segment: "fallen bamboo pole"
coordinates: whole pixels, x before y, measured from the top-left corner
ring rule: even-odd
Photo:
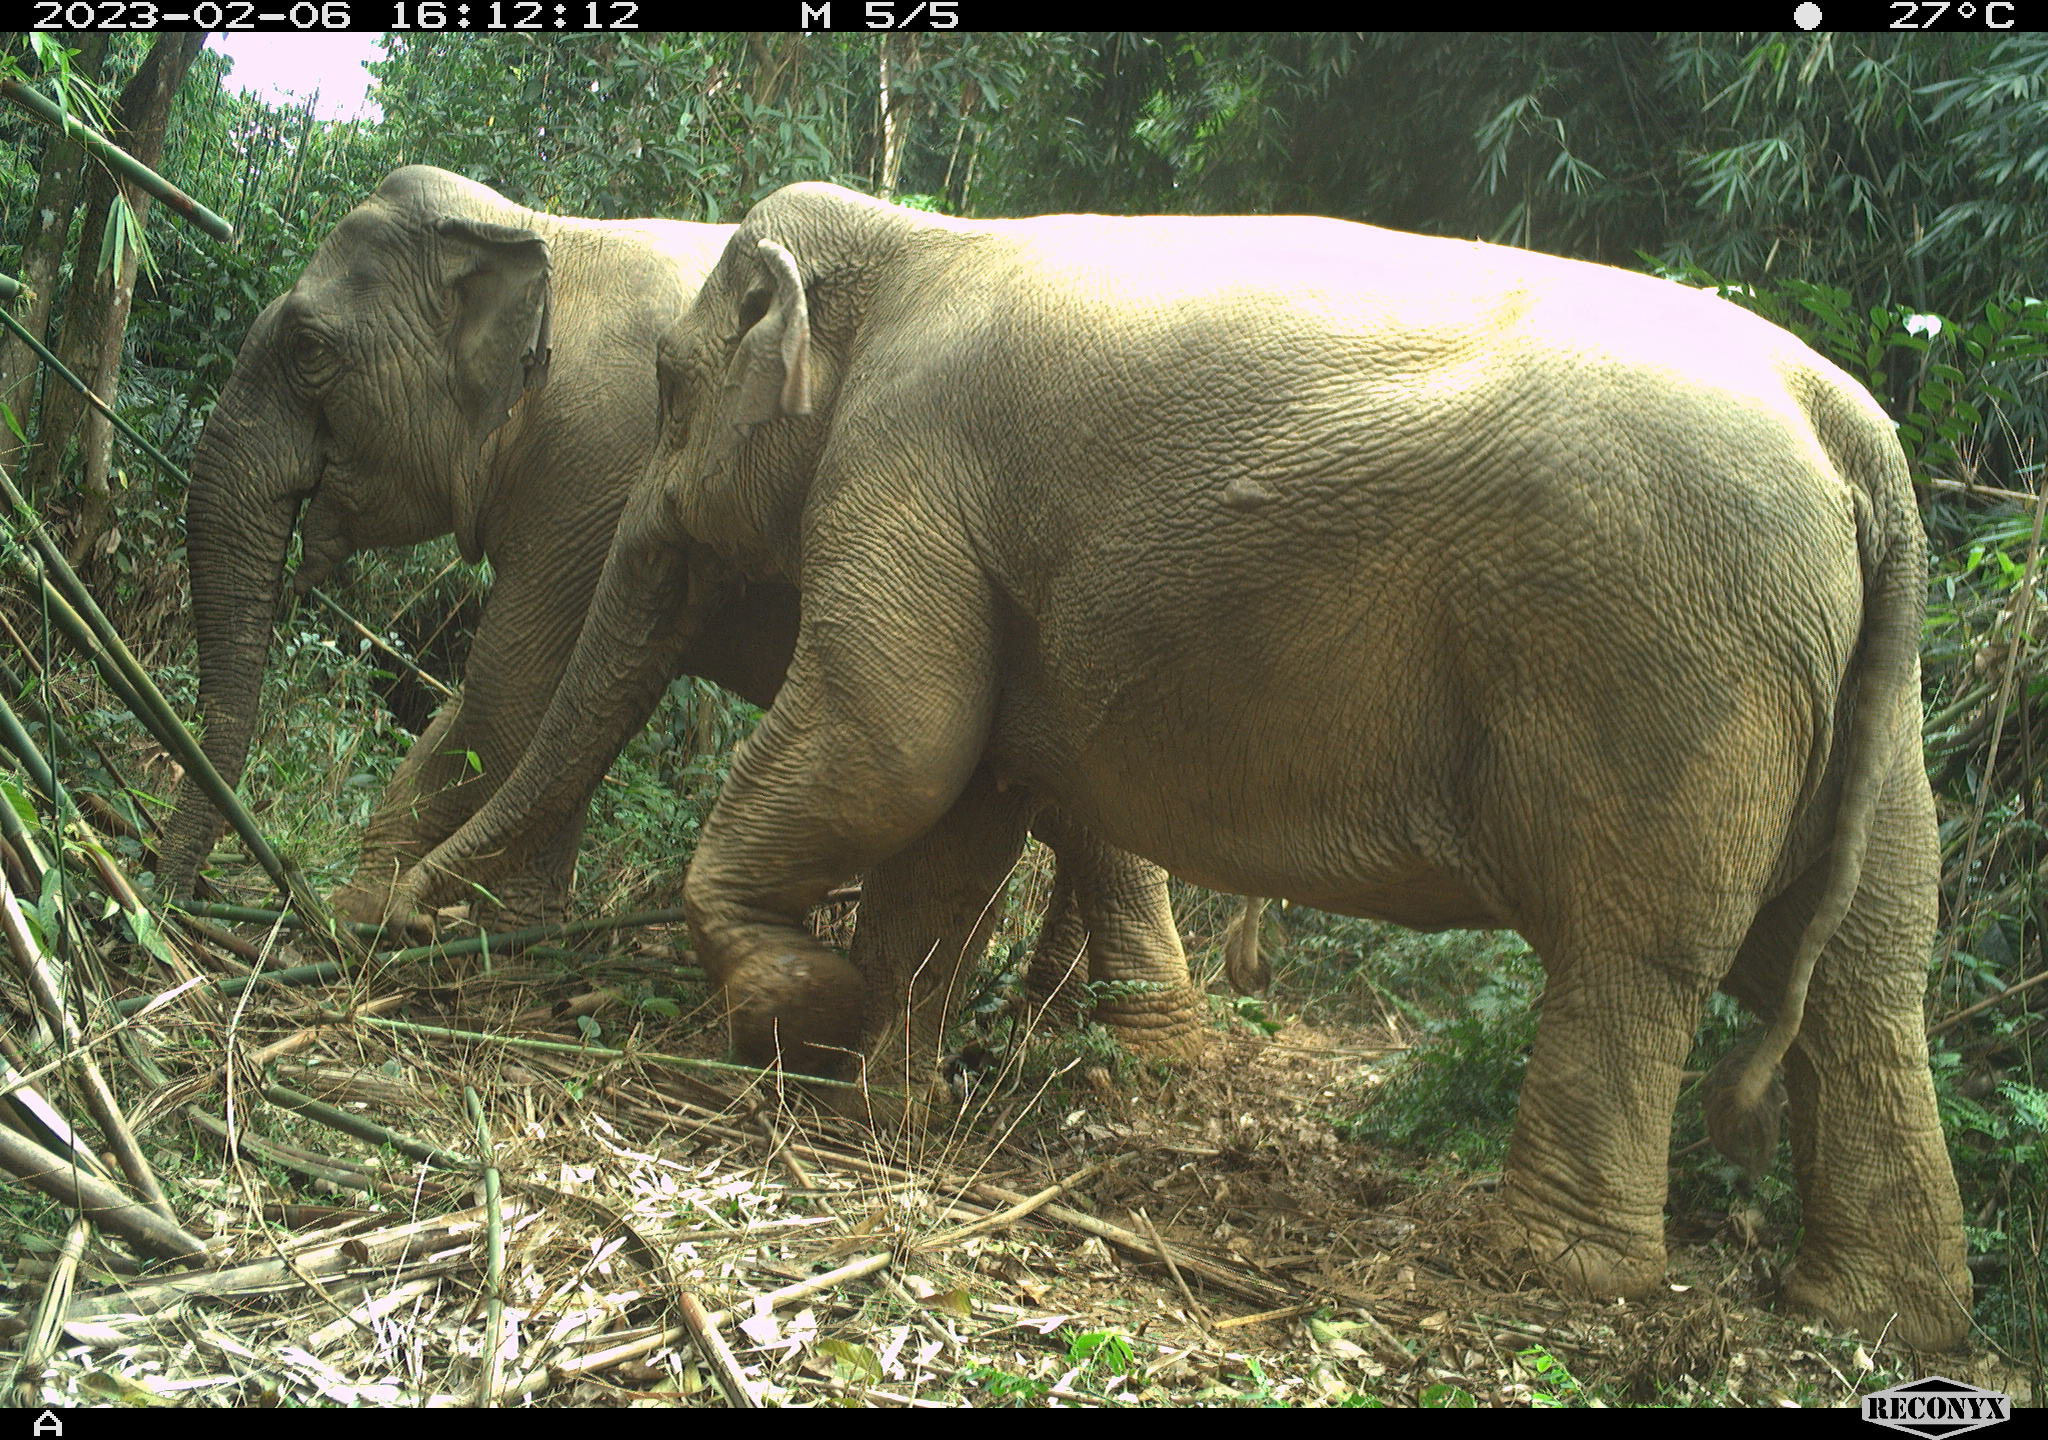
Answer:
[[[207,1254],[205,1243],[167,1220],[141,1201],[131,1199],[110,1185],[82,1171],[4,1126],[0,1126],[0,1165],[23,1183],[90,1219],[103,1230],[120,1235],[148,1253],[169,1258],[201,1258]]]
[[[62,997],[39,948],[19,920],[16,898],[4,873],[0,871],[0,917],[25,984],[67,1048],[78,1055],[78,1074],[87,1104],[127,1178],[146,1203],[168,1225],[176,1228],[177,1220],[129,1126],[120,1105]]]
[[[42,564],[36,577],[62,629],[117,689],[156,739],[172,752],[198,781],[296,912],[305,917],[315,932],[334,936],[334,919],[301,874],[278,857],[231,786],[227,784],[126,645],[54,543],[44,533],[41,520],[0,467],[0,498],[5,500]],[[354,946],[353,937],[346,937],[345,950]],[[13,321],[2,309],[0,319]]]

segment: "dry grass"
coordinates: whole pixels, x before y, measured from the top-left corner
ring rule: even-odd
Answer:
[[[797,1089],[656,1062],[721,1049],[701,996],[672,985],[674,937],[654,937],[579,972],[522,960],[492,969],[399,971],[314,992],[262,986],[225,1005],[195,989],[124,1031],[131,1056],[167,1077],[128,1105],[182,1220],[210,1246],[204,1269],[143,1268],[103,1235],[85,1246],[67,1296],[55,1294],[56,1339],[15,1381],[20,1403],[183,1405],[1174,1404],[1846,1403],[1902,1358],[1804,1330],[1756,1304],[1769,1257],[1724,1235],[1680,1250],[1689,1285],[1651,1303],[1599,1304],[1544,1292],[1484,1246],[1487,1181],[1411,1173],[1335,1136],[1325,1111],[1336,1091],[1408,1038],[1374,1022],[1289,1026],[1273,1037],[1218,1032],[1204,1061],[1171,1079],[1115,1073],[1059,1040],[1038,1041],[1017,1082],[953,1121],[879,1134],[820,1111]],[[11,1267],[6,1345],[18,1356],[62,1266],[33,1251]],[[405,1137],[410,1156],[281,1108],[273,1082]],[[15,1207],[16,1252],[63,1233],[62,1217]],[[232,1117],[233,1145],[209,1135],[198,1116]],[[625,1054],[521,1049],[521,1039]],[[487,1203],[485,1158],[501,1182]],[[1946,1374],[1997,1374],[1945,1361]]]

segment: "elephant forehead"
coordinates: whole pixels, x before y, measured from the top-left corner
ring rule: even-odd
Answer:
[[[388,286],[396,280],[424,277],[427,273],[427,246],[409,242],[405,227],[381,206],[367,203],[348,213],[316,251],[293,290],[311,304],[331,306]]]

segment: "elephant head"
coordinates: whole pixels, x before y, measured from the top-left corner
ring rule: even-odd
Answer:
[[[550,247],[538,230],[503,220],[527,215],[481,184],[417,165],[396,171],[324,241],[293,288],[262,311],[245,340],[233,375],[197,444],[188,504],[188,542],[206,753],[230,784],[239,780],[252,734],[269,638],[293,524],[301,525],[304,558],[295,580],[301,592],[320,582],[355,549],[413,543],[453,530],[467,559],[480,558],[485,538],[485,442],[547,372],[550,328]],[[159,881],[169,893],[187,894],[221,824],[203,793],[188,779],[159,856]]]

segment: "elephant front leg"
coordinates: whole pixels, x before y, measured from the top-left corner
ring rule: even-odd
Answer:
[[[387,785],[366,830],[355,876],[334,901],[338,913],[370,924],[384,920],[396,880],[466,823],[496,791],[524,753],[557,686],[588,606],[596,561],[580,552],[535,559],[523,551],[508,558],[487,603],[468,659],[462,693],[441,708]],[[566,910],[588,797],[521,836],[516,863],[491,868],[489,881],[469,893],[513,923],[558,916]]]
[[[333,898],[337,914],[372,924],[383,919],[397,880],[463,824],[482,805],[517,758],[512,739],[488,723],[465,722],[462,695],[442,707],[390,780],[365,830],[357,868],[347,887]],[[473,898],[511,924],[559,917],[566,909],[585,814],[580,808],[523,852],[518,869],[493,877]]]
[[[806,931],[802,919],[834,884],[874,871],[941,821],[961,795],[982,758],[993,700],[991,602],[985,593],[937,596],[932,576],[979,574],[936,562],[916,576],[926,589],[912,598],[872,592],[903,558],[894,554],[879,572],[856,565],[836,580],[820,566],[806,574],[802,626],[786,683],[758,729],[736,752],[725,791],[704,831],[685,884],[684,898],[703,967],[724,988],[735,1047],[744,1061],[831,1074],[863,1049],[865,985],[856,969]]]
[[[452,751],[449,738],[458,721],[463,701],[459,694],[445,702],[413,744],[384,788],[365,828],[356,868],[348,884],[331,899],[337,915],[362,923],[377,923],[382,919],[398,878],[455,827],[437,833],[437,812],[448,807],[445,798],[467,779],[465,757]]]

